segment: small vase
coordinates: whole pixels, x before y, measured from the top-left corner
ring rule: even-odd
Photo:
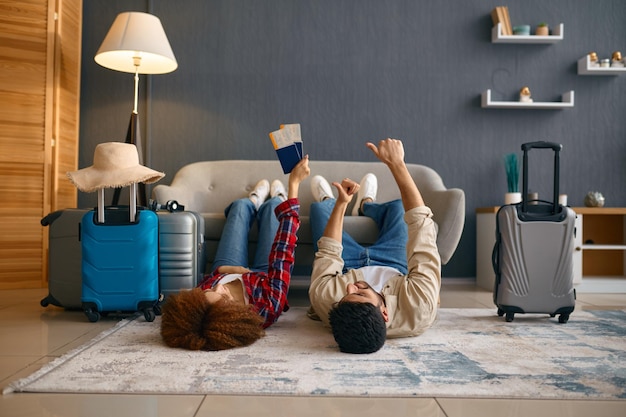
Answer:
[[[548,26],[537,26],[535,33],[536,36],[548,36],[549,34],[549,30]]]
[[[504,204],[514,204],[518,203],[522,201],[522,197],[521,192],[509,192],[505,194]]]
[[[519,25],[513,27],[513,35],[526,36],[530,35],[530,29],[531,29],[530,25]]]

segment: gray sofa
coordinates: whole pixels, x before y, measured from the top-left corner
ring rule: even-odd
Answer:
[[[281,179],[286,187],[288,176],[284,175],[277,160],[221,160],[196,162],[182,167],[173,177],[170,185],[158,184],[153,189],[151,197],[161,204],[173,199],[185,206],[185,210],[198,212],[205,218],[205,240],[208,268],[213,260],[225,221],[224,210],[231,201],[247,196],[259,179],[265,178],[271,181],[276,178]],[[399,190],[387,167],[379,162],[310,161],[311,175],[300,186],[301,220],[292,283],[293,287],[307,287],[314,254],[312,237],[309,220],[309,209],[314,200],[310,188],[310,178],[319,173],[331,182],[348,177],[358,181],[368,172],[374,173],[378,179],[377,201],[387,201],[400,198]],[[458,188],[447,189],[439,175],[429,167],[416,164],[407,164],[409,169],[419,188],[427,205],[432,209],[438,229],[437,241],[443,264],[447,263],[454,253],[463,231],[465,216],[465,193]],[[347,214],[344,228],[360,243],[369,244],[375,242],[378,233],[375,223],[369,218]],[[257,234],[253,231],[250,236],[250,248],[253,249]]]

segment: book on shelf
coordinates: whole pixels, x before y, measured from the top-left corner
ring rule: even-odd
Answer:
[[[303,157],[301,129],[299,124],[282,124],[278,130],[269,133],[269,136],[276,152],[284,174],[289,174],[295,166]]]
[[[506,25],[507,35],[513,35],[512,25],[511,23],[508,6],[503,6],[503,12],[504,20]]]
[[[498,9],[496,6],[491,12],[491,18],[494,26],[495,26],[499,23],[501,23],[500,17],[498,14]]]
[[[509,15],[508,6],[497,6],[492,10],[491,15],[494,26],[500,23],[501,27],[501,35],[512,35],[512,28]]]

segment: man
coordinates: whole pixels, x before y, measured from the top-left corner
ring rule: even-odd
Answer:
[[[436,243],[436,231],[431,211],[426,205],[404,162],[404,149],[401,140],[386,139],[379,142],[378,146],[368,142],[366,146],[388,167],[400,190],[401,199],[381,204],[375,202],[377,187],[375,175],[367,174],[360,185],[349,179],[332,183],[339,195],[334,200],[330,186],[320,175],[312,178],[312,190],[317,201],[311,208],[311,222],[314,239],[321,234],[313,266],[309,294],[312,309],[311,313],[330,326],[341,351],[349,353],[371,353],[381,349],[387,337],[418,336],[431,326],[436,317],[441,281],[441,262]],[[372,218],[379,226],[379,237],[374,245],[364,248],[343,231],[343,220],[347,208],[356,192],[358,192],[352,215],[361,214]]]
[[[220,350],[249,345],[264,335],[264,329],[273,324],[288,307],[287,300],[297,238],[296,234],[300,226],[298,193],[300,183],[309,175],[308,156],[305,156],[290,173],[288,190],[277,180],[270,185],[267,180],[260,180],[248,197],[237,200],[226,209],[226,223],[220,241],[211,273],[195,289],[170,296],[163,306],[161,334],[167,346],[198,350]],[[256,252],[252,264],[248,266],[248,232],[256,219],[259,229],[259,237]]]

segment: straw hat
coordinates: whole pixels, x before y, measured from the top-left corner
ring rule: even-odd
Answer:
[[[94,151],[93,166],[66,173],[70,180],[81,192],[93,192],[105,188],[120,188],[136,183],[153,183],[163,178],[165,174],[151,169],[139,164],[138,152],[136,146],[132,144],[116,142],[99,143]]]

